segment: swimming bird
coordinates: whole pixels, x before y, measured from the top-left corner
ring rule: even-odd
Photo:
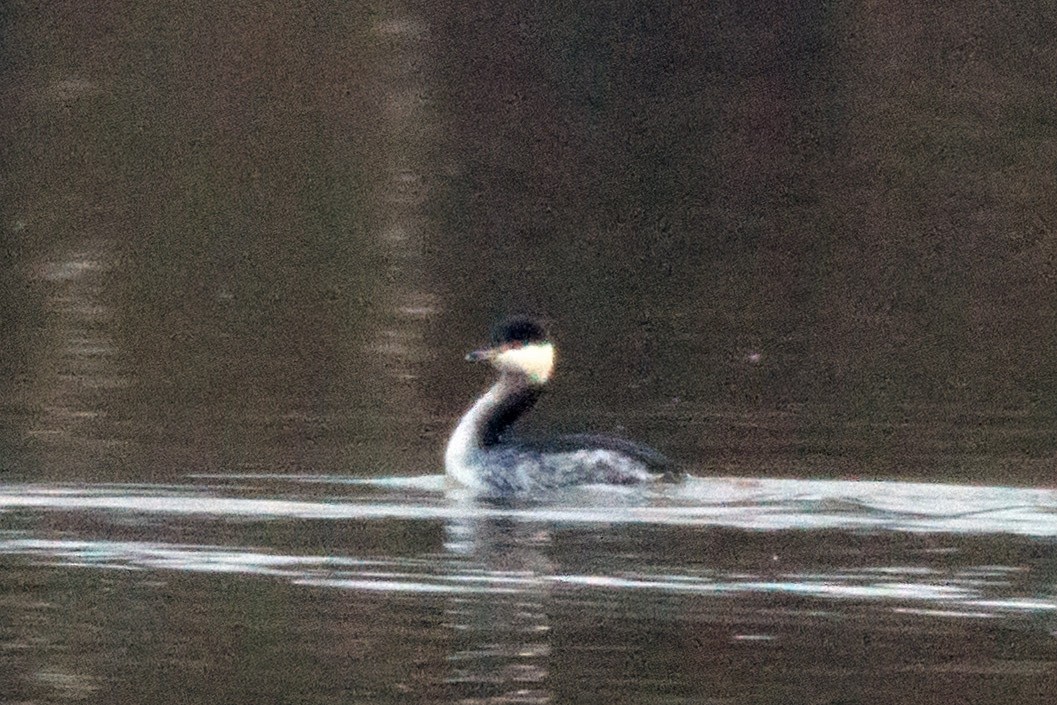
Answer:
[[[535,404],[552,376],[555,364],[555,347],[541,321],[528,317],[516,317],[507,320],[494,330],[493,345],[467,354],[467,361],[490,363],[498,372],[498,379],[464,414],[450,437],[445,454],[446,474],[461,484],[490,494],[507,494],[577,485],[597,484],[626,485],[674,479],[671,463],[657,451],[622,438],[582,434],[560,436],[540,442],[520,441],[509,437],[510,427]]]

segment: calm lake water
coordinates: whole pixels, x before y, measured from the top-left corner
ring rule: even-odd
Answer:
[[[14,0],[0,14],[0,673],[1,703],[501,703],[1052,704],[1057,690],[1057,107],[1057,12],[1047,3],[913,7],[799,2],[496,4],[406,3],[32,3]],[[545,316],[559,345],[557,377],[524,432],[616,432],[651,444],[677,460],[692,477],[682,484],[639,490],[586,488],[500,503],[467,497],[440,476],[443,445],[457,417],[486,384],[487,371],[461,362],[497,318],[518,311]]]

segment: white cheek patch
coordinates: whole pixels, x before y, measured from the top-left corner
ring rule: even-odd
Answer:
[[[498,368],[518,371],[526,375],[535,383],[542,383],[547,382],[551,375],[554,367],[554,347],[549,343],[537,343],[509,349],[502,352],[494,358],[494,365]]]

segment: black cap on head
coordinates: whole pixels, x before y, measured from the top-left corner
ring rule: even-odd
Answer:
[[[514,343],[523,345],[533,343],[542,342],[548,339],[547,332],[542,323],[536,319],[525,316],[517,316],[506,319],[493,329],[493,343],[498,346]]]

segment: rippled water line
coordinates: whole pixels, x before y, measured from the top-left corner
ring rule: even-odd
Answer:
[[[930,581],[912,581],[921,572],[892,567],[885,571],[892,579],[882,579],[849,571],[790,573],[763,581],[757,575],[713,573],[706,575],[637,574],[633,575],[576,574],[542,575],[520,572],[477,573],[475,567],[456,560],[392,559],[363,559],[344,556],[285,555],[215,546],[173,545],[145,542],[10,539],[0,541],[0,555],[27,556],[64,566],[116,570],[154,570],[203,573],[225,573],[284,578],[297,585],[348,590],[391,593],[510,594],[536,593],[558,585],[576,589],[661,592],[673,594],[708,596],[759,593],[869,602],[900,602],[893,609],[943,617],[990,617],[1002,614],[1057,613],[1057,600],[1033,597],[992,598],[982,591],[991,586],[964,582],[960,576],[972,568],[953,576],[929,570]],[[915,603],[944,605],[940,607],[913,606]]]
[[[325,501],[243,498],[206,495],[194,487],[187,490],[196,494],[134,494],[127,490],[103,492],[98,488],[18,486],[0,487],[0,510],[37,509],[72,511],[99,511],[264,519],[287,518],[330,520],[353,519],[396,519],[438,521],[496,517],[569,524],[595,523],[606,525],[629,523],[669,525],[704,525],[756,530],[783,530],[858,529],[965,534],[1012,534],[1041,537],[1057,536],[1057,503],[1053,491],[895,483],[816,482],[808,481],[755,481],[739,483],[718,480],[695,483],[694,488],[678,487],[668,493],[621,494],[580,490],[549,505],[509,508],[440,495],[343,497]]]
[[[895,582],[880,582],[856,585],[837,582],[836,578],[811,582],[802,581],[791,576],[789,581],[749,581],[745,582],[705,581],[672,583],[668,581],[608,576],[592,576],[568,575],[555,578],[559,582],[577,585],[625,589],[645,589],[699,593],[733,593],[756,592],[792,594],[819,597],[851,599],[908,599],[926,601],[969,602],[976,593],[961,587],[923,583]]]

